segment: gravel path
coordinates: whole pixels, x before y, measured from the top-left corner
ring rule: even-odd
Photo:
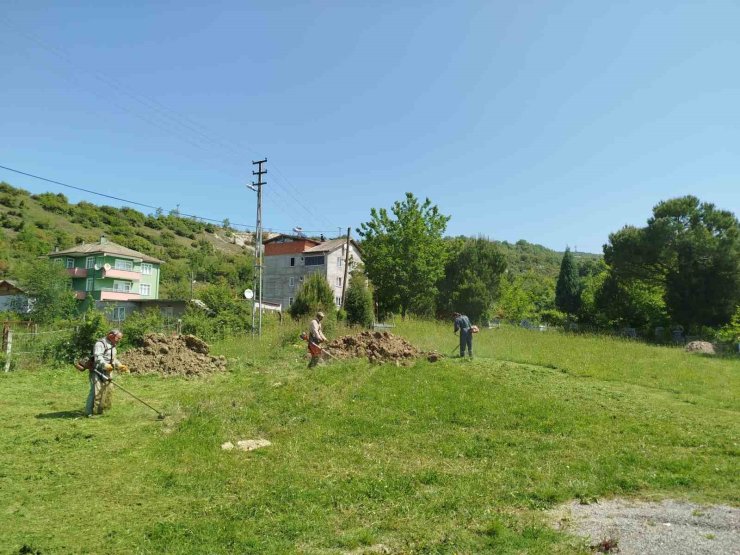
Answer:
[[[727,506],[706,506],[669,500],[658,502],[649,502],[614,499],[586,505],[575,501],[560,506],[550,512],[555,527],[573,534],[588,537],[588,543],[598,551],[597,547],[616,543],[616,549],[601,548],[601,552],[634,555],[668,554],[675,555],[716,555],[721,554],[740,555],[740,509]]]

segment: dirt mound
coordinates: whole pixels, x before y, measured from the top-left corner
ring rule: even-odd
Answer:
[[[340,337],[326,344],[326,352],[337,359],[345,359],[366,356],[371,363],[394,362],[398,364],[409,364],[421,357],[425,357],[431,362],[435,362],[443,357],[437,352],[421,352],[407,341],[388,332],[378,332],[364,331],[359,334]]]
[[[156,373],[164,375],[180,375],[191,376],[226,370],[226,359],[222,356],[217,357],[209,355],[209,345],[193,335],[167,335],[155,333],[146,335],[143,341],[143,347],[130,350],[120,355],[121,361],[129,366],[130,372],[139,374]]]
[[[702,341],[691,341],[685,347],[686,352],[697,352],[707,354],[716,354],[713,344],[708,342]]]

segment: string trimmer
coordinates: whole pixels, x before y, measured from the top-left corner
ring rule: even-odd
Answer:
[[[162,421],[165,417],[165,415],[141,399],[129,391],[124,388],[119,384],[115,382],[109,377],[104,375],[96,369],[93,368],[92,370],[105,381],[109,382],[108,381],[135,399],[154,411],[158,414],[158,419]]]

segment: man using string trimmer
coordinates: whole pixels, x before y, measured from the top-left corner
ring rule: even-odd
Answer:
[[[96,342],[93,349],[92,366],[89,372],[90,388],[87,400],[85,412],[88,417],[95,415],[102,415],[104,410],[110,409],[112,402],[111,373],[115,369],[124,372],[128,372],[128,368],[118,360],[116,346],[123,337],[123,333],[118,329],[112,329],[101,339]]]
[[[321,343],[327,341],[327,339],[323,333],[321,323],[324,318],[324,312],[319,311],[314,319],[311,321],[307,338],[308,342],[308,348],[311,358],[308,367],[313,368],[319,363],[322,350],[320,346]]]

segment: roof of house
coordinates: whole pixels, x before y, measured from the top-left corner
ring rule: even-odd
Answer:
[[[5,291],[16,291],[20,293],[27,293],[14,281],[4,279],[0,279],[0,290]]]
[[[336,239],[328,240],[308,249],[304,252],[308,253],[312,253],[331,252],[340,247],[346,244],[346,238],[338,238]],[[357,244],[352,240],[350,239],[352,245],[358,248]]]
[[[117,255],[129,258],[140,259],[145,262],[149,262],[153,263],[162,264],[163,261],[126,247],[109,241],[104,242],[90,243],[84,243],[68,249],[50,253],[48,256],[76,255],[95,254],[102,254]]]

